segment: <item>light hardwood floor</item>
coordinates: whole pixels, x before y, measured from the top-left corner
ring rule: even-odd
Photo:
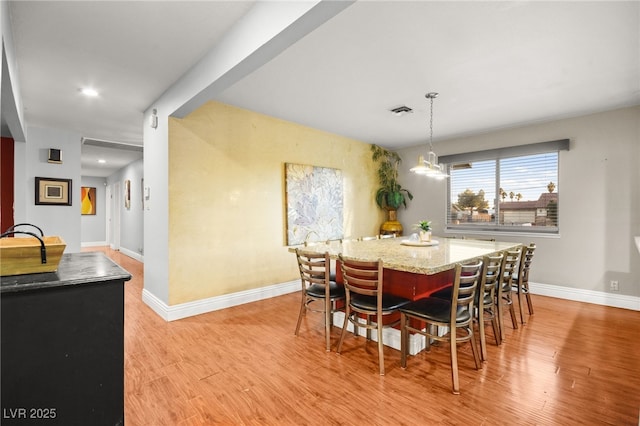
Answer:
[[[488,360],[480,371],[475,371],[468,345],[460,350],[461,395],[452,395],[448,348],[441,346],[409,358],[406,371],[399,367],[399,351],[385,347],[386,376],[378,376],[376,343],[348,336],[341,355],[325,352],[321,314],[310,313],[303,322],[299,338],[293,335],[299,307],[299,294],[292,294],[172,322],[165,322],[141,301],[143,264],[111,250],[100,249],[134,275],[133,280],[125,284],[125,418],[127,426],[148,425],[451,425],[638,425],[640,402],[640,312],[537,296],[533,296],[535,313],[524,327],[514,331],[507,322],[506,340],[500,348],[488,337]],[[335,349],[340,330],[334,327],[332,341]]]

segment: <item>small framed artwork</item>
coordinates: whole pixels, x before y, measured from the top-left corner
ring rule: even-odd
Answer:
[[[72,206],[72,180],[70,179],[35,177],[35,205],[55,205]]]
[[[81,215],[96,215],[96,187],[81,187]]]
[[[124,200],[124,204],[126,209],[130,209],[131,197],[131,181],[127,179],[127,180],[124,181],[124,188],[125,186],[124,192],[124,196],[125,196]]]

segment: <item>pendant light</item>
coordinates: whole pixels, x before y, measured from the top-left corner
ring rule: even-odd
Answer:
[[[438,163],[438,158],[433,149],[432,141],[433,137],[433,101],[439,94],[435,92],[430,92],[425,95],[426,98],[430,100],[430,125],[429,148],[426,161],[423,155],[420,155],[418,159],[418,164],[409,170],[412,172],[418,174],[436,178],[440,180],[449,176],[444,171],[444,166]]]

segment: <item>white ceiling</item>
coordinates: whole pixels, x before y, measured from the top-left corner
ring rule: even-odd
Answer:
[[[640,2],[504,2],[358,1],[257,70],[220,94],[216,100],[372,143],[397,148],[425,143],[428,137],[428,103],[423,95],[432,91],[441,93],[434,103],[434,141],[508,127],[640,104]],[[87,137],[142,144],[142,112],[205,54],[255,2],[232,1],[162,2],[17,1],[10,4],[18,76],[27,125],[74,130]],[[83,99],[77,90],[86,84],[95,87],[102,94],[96,99]],[[402,104],[416,111],[398,118],[388,111]]]

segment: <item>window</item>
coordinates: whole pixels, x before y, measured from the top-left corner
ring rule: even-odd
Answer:
[[[473,231],[496,231],[558,233],[559,227],[559,189],[558,178],[559,150],[568,150],[569,140],[562,140],[501,149],[440,157],[441,161],[447,163],[450,176],[448,187],[447,213],[446,226],[448,230]]]

